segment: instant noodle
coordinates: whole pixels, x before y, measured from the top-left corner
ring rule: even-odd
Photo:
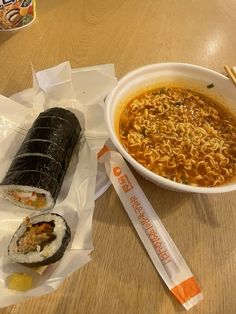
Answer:
[[[132,99],[126,106],[120,117],[119,126],[119,135],[121,142],[129,154],[141,164],[148,169],[161,176],[179,183],[195,186],[206,187],[211,187],[223,184],[233,178],[236,174],[236,120],[218,103],[212,99],[188,89],[168,87],[164,87],[145,92]]]
[[[14,30],[22,28],[30,24],[35,20],[36,16],[36,1],[34,0],[0,0],[0,31],[9,30]]]

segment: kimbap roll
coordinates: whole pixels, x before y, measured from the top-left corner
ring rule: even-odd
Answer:
[[[16,205],[36,210],[43,210],[52,208],[54,206],[62,185],[66,171],[70,161],[75,146],[78,140],[81,129],[78,119],[73,113],[66,109],[55,107],[42,112],[34,122],[14,158],[5,176],[0,184],[0,193],[3,197],[8,199]]]
[[[71,238],[71,231],[66,221],[62,216],[55,213],[46,213],[31,217],[26,217],[23,222],[16,231],[11,240],[8,247],[8,255],[12,261],[32,267],[48,265],[56,262],[62,258]]]

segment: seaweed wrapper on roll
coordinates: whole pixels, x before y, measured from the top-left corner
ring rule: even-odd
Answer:
[[[24,142],[30,141],[33,140],[40,140],[44,141],[46,140],[55,143],[63,149],[64,148],[65,149],[76,143],[78,136],[76,132],[72,134],[69,136],[62,130],[56,128],[50,127],[35,127],[30,129],[26,135]]]
[[[64,172],[63,173],[62,165],[54,159],[49,156],[46,155],[34,154],[30,155],[22,155],[18,157],[14,158],[13,162],[12,162],[8,171],[9,174],[17,169],[17,171],[28,171],[32,170],[44,173],[51,174],[49,175],[58,181],[59,181]]]
[[[66,171],[70,162],[74,148],[78,140],[81,129],[79,122],[75,115],[67,109],[55,107],[47,110],[38,116],[29,130],[24,140],[14,158],[4,178],[0,184],[0,192],[2,196],[8,199],[13,203],[18,206],[36,210],[41,210],[50,209],[54,206],[62,185]]]
[[[62,130],[66,135],[70,137],[71,135],[72,126],[65,120],[59,117],[51,116],[53,117],[44,116],[46,117],[38,117],[35,121],[32,126],[32,128],[43,127],[53,128],[57,130]]]
[[[66,112],[63,108],[55,107],[54,108],[48,109],[43,112],[40,113],[39,117],[49,117],[53,116],[55,117],[59,117],[68,122],[72,127],[77,129],[78,127],[78,121],[76,117],[72,112],[68,110]]]
[[[23,264],[31,267],[48,265],[56,262],[62,258],[71,238],[71,231],[65,219],[60,215],[53,213],[45,213],[30,218],[26,217],[14,234],[8,246],[8,254],[12,262]]]
[[[69,162],[67,154],[67,150],[64,149],[60,146],[54,143],[50,140],[42,140],[32,139],[34,140],[24,141],[21,146],[17,153],[16,157],[29,156],[34,155],[32,154],[37,154],[41,156],[45,156],[49,157],[53,159],[57,162],[60,163],[63,168],[63,169],[67,168]]]

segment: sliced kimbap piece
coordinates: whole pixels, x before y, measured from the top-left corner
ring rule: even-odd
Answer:
[[[21,207],[25,207],[30,209],[41,210],[49,209],[53,207],[55,203],[58,192],[58,188],[59,184],[58,181],[45,172],[41,172],[32,170],[24,170],[20,171],[12,171],[7,173],[1,184],[0,189],[2,196],[9,200],[16,205]]]
[[[9,170],[8,168],[8,172],[16,171],[29,170],[33,170],[41,172],[45,172],[55,179],[59,182],[63,172],[63,169],[60,163],[50,157],[49,157],[45,155],[36,154],[32,154],[30,155],[22,155],[15,158],[11,164]]]
[[[45,127],[37,127],[35,128],[31,128],[26,135],[24,142],[31,140],[47,140],[52,142],[56,144],[62,148],[69,146],[72,141],[72,138],[74,138],[74,133],[73,133],[69,136],[61,130],[55,128]]]
[[[54,159],[56,162],[60,163],[63,169],[65,169],[68,162],[67,151],[56,144],[50,141],[46,140],[32,140],[28,141],[24,141],[17,153],[16,157],[22,156],[23,155],[27,155],[38,154],[47,156]]]
[[[34,122],[32,126],[32,128],[42,127],[46,127],[53,128],[59,130],[60,130],[68,136],[70,136],[73,132],[74,134],[72,127],[67,121],[62,119],[59,117],[51,116],[53,117],[48,116],[50,117],[38,117]]]
[[[65,219],[60,215],[53,213],[47,213],[31,217],[26,217],[23,222],[16,231],[11,240],[8,247],[8,255],[12,261],[18,263],[33,267],[51,264],[56,262],[62,258],[71,238],[71,231]]]
[[[30,142],[38,141],[38,142],[42,141],[47,141],[52,143],[58,147],[58,151],[56,151],[56,147],[51,147],[51,143],[49,147],[48,146],[49,151],[49,155],[55,159],[61,162],[63,169],[67,169],[75,146],[78,140],[78,134],[74,133],[69,136],[65,133],[58,129],[58,130],[45,127],[46,128],[33,128],[29,130],[24,141],[18,151],[16,156],[21,155],[28,152],[28,148],[32,153],[36,153],[36,149],[38,148],[41,153],[47,145],[46,143],[42,144],[41,148],[39,143],[37,147],[32,144]],[[64,161],[60,158],[62,157],[61,152],[64,153]],[[56,152],[56,156],[51,154]],[[50,152],[52,148],[53,152]]]
[[[40,113],[39,117],[50,116],[54,116],[62,118],[64,120],[65,120],[70,123],[70,125],[74,128],[78,128],[79,126],[79,132],[80,130],[80,125],[79,125],[77,117],[70,111],[66,109],[57,107],[56,107],[45,110],[44,112]]]

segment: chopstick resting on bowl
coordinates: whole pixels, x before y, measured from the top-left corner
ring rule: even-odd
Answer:
[[[225,65],[224,68],[227,73],[228,74],[230,79],[231,79],[235,86],[236,86],[236,73],[234,69],[229,67],[230,66]]]

